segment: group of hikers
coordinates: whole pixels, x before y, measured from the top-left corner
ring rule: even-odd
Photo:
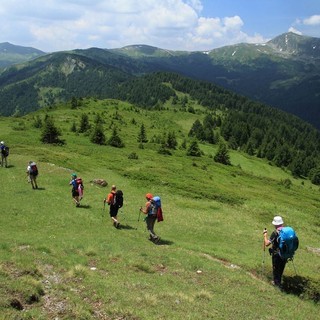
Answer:
[[[155,243],[159,243],[160,237],[156,234],[154,230],[155,222],[158,221],[158,222],[163,221],[163,219],[160,196],[155,197],[150,193],[146,193],[146,202],[144,210],[141,206],[140,211],[146,215],[145,220],[148,232],[149,232],[149,240]],[[109,207],[109,214],[114,227],[116,228],[120,228],[120,223],[118,219],[118,213],[119,209],[123,206],[123,192],[117,189],[116,185],[112,185],[110,192],[104,200],[104,206],[107,204]],[[72,187],[72,198],[75,203],[76,207],[80,207],[80,201],[82,200],[84,187],[82,179],[78,177],[76,173],[72,173],[70,182],[69,183]]]
[[[282,216],[274,216],[272,223],[275,229],[269,237],[266,228],[263,232],[263,240],[264,252],[266,247],[271,246],[269,252],[272,258],[273,279],[272,284],[277,287],[281,288],[282,277],[287,261],[292,260],[295,252],[299,245],[299,241],[294,230],[290,227],[285,227]],[[145,207],[140,209],[138,222],[139,220],[141,211],[145,216],[145,220],[150,240],[155,243],[159,243],[160,238],[154,231],[155,221],[159,222],[163,220],[161,204],[161,200],[158,196],[154,197],[150,192],[145,195],[146,200]],[[107,203],[109,207],[109,214],[114,227],[119,229],[120,225],[118,218],[118,211],[123,205],[123,194],[121,190],[117,190],[116,186],[112,185],[110,192],[104,200],[104,207]],[[72,173],[70,182],[69,183],[72,187],[72,199],[78,208],[83,197],[83,192],[84,188],[82,179],[78,177],[76,173]],[[38,189],[37,181],[38,171],[37,164],[33,161],[29,161],[27,167],[26,171],[28,179],[33,189]],[[1,167],[8,167],[7,158],[9,154],[9,149],[3,141],[0,142],[1,158]]]

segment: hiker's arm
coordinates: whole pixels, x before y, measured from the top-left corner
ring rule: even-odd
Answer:
[[[149,209],[150,204],[151,203],[147,202],[144,210],[141,206],[140,211],[143,212],[145,214],[147,214]]]
[[[271,243],[271,242],[268,238],[268,234],[266,228],[263,233],[264,238],[264,242],[265,246],[269,246]]]

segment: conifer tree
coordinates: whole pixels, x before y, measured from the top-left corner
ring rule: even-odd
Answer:
[[[138,136],[137,141],[141,143],[145,143],[148,142],[146,131],[144,124],[142,124],[140,128],[140,131]]]
[[[93,131],[91,138],[91,142],[92,142],[99,145],[104,145],[106,144],[106,140],[105,135],[103,129],[103,127],[101,123],[97,123]]]
[[[201,151],[199,147],[198,143],[196,139],[193,139],[187,151],[187,156],[190,156],[201,157]]]
[[[44,122],[41,135],[41,142],[51,144],[64,144],[64,141],[59,138],[60,134],[61,136],[60,130],[56,127],[52,118],[48,116],[46,116],[44,120]]]
[[[176,149],[177,145],[177,141],[176,139],[175,132],[169,132],[168,135],[167,139],[167,143],[166,143],[168,148],[171,149]]]
[[[90,128],[89,118],[87,114],[82,114],[81,117],[79,128],[79,132],[82,133],[83,133],[87,132]]]
[[[109,139],[108,141],[108,145],[115,147],[120,148],[124,147],[124,144],[118,134],[117,129],[115,126],[113,129],[112,135]]]
[[[215,156],[214,157],[214,161],[220,163],[224,164],[225,165],[229,165],[231,164],[230,159],[229,153],[226,145],[224,142],[220,141],[218,150]]]

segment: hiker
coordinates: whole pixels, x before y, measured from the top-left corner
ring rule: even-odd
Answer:
[[[120,224],[117,217],[119,208],[119,205],[117,204],[116,197],[117,189],[115,185],[112,185],[111,190],[107,197],[104,201],[109,205],[109,213],[114,226],[114,227],[119,228],[120,226]]]
[[[26,172],[27,174],[29,184],[30,182],[31,184],[33,189],[38,189],[37,180],[38,173],[38,169],[36,163],[32,161],[29,161]]]
[[[80,205],[80,200],[83,198],[80,198],[79,194],[79,190],[80,188],[83,189],[82,179],[81,178],[77,178],[77,174],[76,173],[72,173],[71,177],[72,177],[71,181],[70,181],[69,185],[72,185],[72,197],[76,205],[76,207],[79,207]]]
[[[149,233],[149,240],[154,242],[157,243],[160,241],[160,237],[155,234],[154,230],[154,226],[157,219],[157,214],[153,211],[154,207],[152,203],[153,196],[151,193],[147,193],[146,196],[145,195],[147,201],[145,205],[145,209],[144,210],[141,206],[140,211],[146,215],[145,222],[146,220],[147,229]]]
[[[0,142],[1,158],[1,164],[2,168],[4,165],[7,169],[8,164],[7,166],[7,158],[9,154],[9,148],[5,145],[4,141],[2,141]]]
[[[267,230],[265,229],[263,233],[264,237],[264,246],[268,246],[272,244],[272,248],[269,249],[269,252],[272,257],[273,279],[272,284],[277,287],[281,288],[281,280],[285,267],[287,260],[288,259],[283,259],[280,254],[279,244],[278,240],[280,231],[283,227],[284,222],[281,216],[275,216],[272,222],[273,226],[274,224],[275,229],[272,233],[269,239],[268,238]]]

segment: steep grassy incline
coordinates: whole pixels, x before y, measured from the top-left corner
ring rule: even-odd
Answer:
[[[64,107],[42,111],[20,118],[0,118],[1,139],[10,144],[9,168],[0,168],[1,211],[0,216],[1,233],[0,248],[0,319],[254,319],[317,319],[319,295],[319,190],[306,181],[292,180],[290,187],[284,182],[292,178],[285,172],[262,161],[234,152],[230,153],[232,166],[223,166],[212,161],[218,146],[200,145],[203,155],[199,158],[187,157],[184,149],[173,150],[171,156],[159,155],[156,138],[166,132],[175,131],[180,146],[195,119],[205,117],[204,109],[198,106],[196,114],[177,112],[170,107],[163,111],[145,111],[122,102],[110,100],[100,101],[87,100],[81,109],[72,110]],[[282,214],[286,223],[295,227],[301,242],[293,264],[289,263],[285,269],[284,292],[277,291],[270,284],[272,270],[270,257],[262,251],[262,230],[266,227],[271,230],[271,222],[274,214]],[[117,148],[92,144],[88,135],[72,132],[70,128],[74,122],[78,125],[83,113],[88,114],[91,125],[98,114],[102,117],[105,135],[109,138],[115,125],[126,147]],[[157,224],[155,230],[162,237],[159,246],[149,242],[145,225],[138,209],[145,203],[144,195],[148,192],[161,195],[165,221]],[[37,115],[43,120],[46,113],[52,117],[66,142],[64,146],[45,145],[40,142],[40,130],[32,126]],[[103,210],[103,201],[112,183],[124,192],[125,204],[118,215],[122,226],[118,231],[112,226],[107,211]],[[70,174],[75,171],[84,179],[85,193],[81,208],[73,206],[69,185]],[[29,159],[36,161],[40,170],[38,190],[33,190],[27,182],[25,171]],[[141,124],[144,124],[149,141],[139,148],[137,140]],[[97,178],[105,179],[109,184],[105,189],[89,182]],[[133,152],[138,159],[129,159]]]

